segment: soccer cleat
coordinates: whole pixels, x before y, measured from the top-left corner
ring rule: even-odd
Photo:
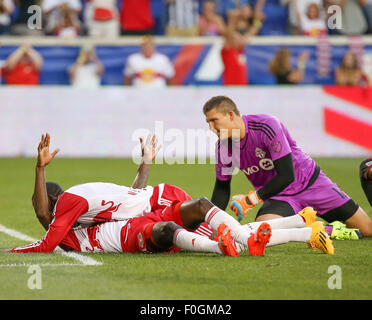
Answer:
[[[325,230],[324,225],[321,221],[316,221],[310,226],[312,229],[312,233],[309,241],[308,242],[309,246],[315,250],[318,249],[322,251],[327,254],[334,254],[335,249],[334,248],[333,244]]]
[[[220,249],[224,255],[229,256],[235,257],[239,256],[239,254],[236,247],[232,237],[230,229],[224,224],[223,223],[218,226],[217,233],[217,241]]]
[[[264,222],[259,226],[259,227],[256,232],[257,233],[252,233],[248,240],[248,246],[249,252],[251,256],[256,256],[265,255],[265,250],[266,246],[270,239],[272,234],[270,225],[268,223]]]
[[[334,228],[332,228],[332,232],[330,236],[331,239],[342,240],[346,240],[344,239],[351,240],[358,240],[362,238],[362,233],[358,230],[360,229],[347,228],[346,225],[341,222],[337,221],[333,222],[329,224]]]
[[[306,227],[308,227],[313,223],[315,222],[316,216],[317,211],[316,211],[311,207],[306,207],[297,214],[301,215],[306,224]]]

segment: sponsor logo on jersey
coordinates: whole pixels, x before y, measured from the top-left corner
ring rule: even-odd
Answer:
[[[261,149],[257,147],[255,150],[256,156],[257,157],[263,159],[265,157],[266,153],[267,152],[265,152]]]
[[[266,171],[274,169],[274,165],[272,160],[267,158],[266,158],[259,160],[259,166],[255,165],[252,166],[241,170],[248,176],[254,173],[256,173],[260,171],[260,168]]]

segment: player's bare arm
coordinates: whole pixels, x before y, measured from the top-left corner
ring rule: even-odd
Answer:
[[[32,198],[32,202],[36,215],[43,227],[47,230],[51,221],[51,216],[49,212],[48,204],[48,200],[46,188],[45,173],[45,167],[52,161],[55,156],[59,151],[59,149],[55,149],[51,154],[49,150],[50,142],[50,137],[49,133],[42,134],[41,140],[38,146],[38,154],[36,168],[35,181],[34,192]]]
[[[141,149],[142,157],[140,165],[138,169],[136,177],[131,187],[138,189],[146,187],[149,172],[149,168],[152,162],[155,158],[159,151],[161,147],[161,145],[158,146],[158,140],[156,136],[149,134],[145,143],[143,137],[139,138],[141,145]]]

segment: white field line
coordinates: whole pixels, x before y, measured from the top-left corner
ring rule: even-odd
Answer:
[[[56,264],[50,263],[24,263],[6,264],[0,264],[0,268],[7,267],[27,267],[37,265],[41,267],[47,267],[70,266],[85,266],[87,265],[76,263],[65,263],[61,262],[63,263],[54,263]]]
[[[69,264],[72,265],[97,266],[102,265],[103,263],[97,261],[90,257],[84,256],[74,252],[66,252],[61,249],[62,248],[57,247],[54,251],[56,253],[66,257],[71,258],[80,262],[80,264]],[[38,240],[31,237],[16,230],[10,229],[0,224],[0,232],[2,232],[14,238],[16,238],[24,241],[33,242],[31,243],[38,241]],[[1,266],[11,266],[9,265],[0,265]],[[52,266],[53,264],[44,264]],[[54,264],[55,265],[62,265],[60,264]],[[16,266],[18,265],[13,265]]]

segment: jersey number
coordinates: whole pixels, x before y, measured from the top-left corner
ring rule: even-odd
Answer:
[[[114,205],[114,201],[110,201],[106,202],[105,200],[102,200],[101,205],[102,206],[110,205],[108,208],[102,211],[98,214],[95,216],[94,221],[99,222],[111,221],[112,219],[112,213],[117,212],[119,208],[122,203],[117,204],[119,205]]]

